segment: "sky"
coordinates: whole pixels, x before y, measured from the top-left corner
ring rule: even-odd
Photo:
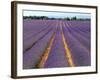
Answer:
[[[84,18],[82,19],[87,18],[91,19],[89,18],[91,18],[91,14],[89,13],[83,13],[69,12],[61,12],[47,11],[40,11],[32,10],[34,11],[30,10],[24,10],[23,12],[23,16],[46,16],[52,18],[52,17],[59,18],[72,17],[76,16],[78,18]]]

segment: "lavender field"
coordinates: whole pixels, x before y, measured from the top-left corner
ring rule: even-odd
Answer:
[[[91,42],[91,28],[90,21],[88,20],[40,20],[28,19],[24,19],[23,22],[23,69],[27,69],[42,68],[52,68],[67,67],[71,67],[86,66],[90,66],[91,64]]]

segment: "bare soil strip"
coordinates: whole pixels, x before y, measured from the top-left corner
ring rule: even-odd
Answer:
[[[47,60],[52,46],[52,42],[53,43],[56,32],[54,32],[47,47],[43,54],[43,56],[42,56],[40,61],[39,64],[38,63],[36,67],[41,68],[43,68],[45,63]]]
[[[74,67],[75,65],[73,61],[71,53],[66,40],[65,39],[64,32],[63,34],[62,25],[61,28],[61,33],[64,46],[66,53],[66,57],[68,61],[68,63],[70,67]]]

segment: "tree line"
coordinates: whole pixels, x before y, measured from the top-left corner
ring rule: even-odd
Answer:
[[[32,19],[41,20],[39,19],[44,20],[91,20],[88,18],[83,18],[85,19],[81,18],[77,18],[76,16],[72,17],[59,18],[56,18],[52,17],[52,18],[45,16],[23,16],[23,19]]]

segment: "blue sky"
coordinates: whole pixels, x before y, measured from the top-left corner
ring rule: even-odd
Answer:
[[[69,12],[60,12],[46,11],[37,11],[33,10],[35,11],[28,10],[24,10],[23,12],[23,16],[47,16],[51,18],[51,17],[60,18],[68,17],[72,17],[76,16],[78,18],[91,18],[91,14],[87,13],[83,13]]]

